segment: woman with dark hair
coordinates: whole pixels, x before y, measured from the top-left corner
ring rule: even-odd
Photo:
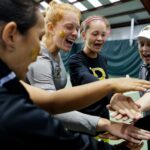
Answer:
[[[0,124],[0,143],[1,147],[9,148],[22,149],[32,148],[37,149],[60,149],[73,150],[106,149],[129,149],[131,145],[128,144],[127,147],[122,144],[120,145],[112,146],[105,143],[92,140],[92,138],[88,136],[83,134],[79,135],[77,134],[73,135],[65,130],[59,121],[54,119],[51,115],[37,106],[33,104],[32,100],[27,91],[22,85],[18,79],[24,79],[29,64],[35,60],[39,51],[39,42],[44,32],[44,22],[43,17],[38,8],[37,2],[33,0],[0,0],[0,35],[0,82],[0,117],[1,115]],[[130,90],[135,89],[143,90],[146,88],[150,87],[149,82],[138,80],[129,80],[132,81],[128,87],[124,88],[120,85],[114,85],[119,82],[114,79],[103,83],[103,86],[98,84],[100,82],[86,86],[82,86],[77,88],[73,88],[69,90],[61,90],[57,92],[51,93],[37,89],[31,88],[40,94],[43,99],[49,98],[49,100],[58,99],[58,101],[65,99],[71,101],[79,94],[81,97],[87,94],[84,89],[88,87],[90,88],[93,87],[94,92],[88,92],[94,95],[99,91],[101,91],[101,86],[106,88],[106,93],[112,91],[112,90],[116,92]],[[149,134],[145,131],[140,130],[140,134],[149,138]],[[94,98],[95,100],[99,98],[104,95],[98,94]],[[70,98],[67,93],[71,92],[74,96]],[[83,90],[82,93],[79,91]],[[104,93],[105,96],[105,90]]]
[[[81,28],[80,32],[81,32],[82,39],[84,43],[83,49],[72,55],[69,60],[69,70],[71,82],[73,86],[81,85],[84,84],[97,81],[99,80],[103,80],[108,78],[107,67],[107,59],[101,54],[101,50],[110,32],[110,25],[107,19],[99,15],[94,15],[86,18],[81,24]],[[87,114],[94,115],[109,119],[109,114],[108,110],[106,106],[109,102],[111,95],[112,94],[105,96],[104,98],[97,102],[87,107],[80,110],[78,111],[80,111]]]

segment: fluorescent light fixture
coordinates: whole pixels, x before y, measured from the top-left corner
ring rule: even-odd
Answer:
[[[81,3],[79,2],[72,4],[80,10],[80,11],[84,11],[88,9]]]
[[[116,2],[121,0],[108,0],[112,3]]]
[[[61,0],[53,0],[56,1],[58,3],[62,3]]]
[[[103,5],[97,0],[88,0],[94,7],[99,7]]]
[[[49,4],[47,2],[43,1],[39,3],[41,4],[39,5],[41,5],[43,9],[47,9],[49,6]]]
[[[76,0],[67,0],[70,2],[74,2],[78,0]]]

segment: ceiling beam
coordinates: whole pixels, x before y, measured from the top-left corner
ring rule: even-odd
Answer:
[[[141,1],[145,8],[148,12],[150,15],[150,0],[141,0]]]
[[[116,17],[126,15],[134,14],[135,13],[139,13],[145,11],[145,9],[143,8],[139,9],[137,9],[129,11],[127,11],[120,13],[109,15],[104,16],[107,18],[109,18]]]
[[[125,22],[123,23],[111,24],[111,28],[114,29],[115,28],[126,27],[131,25],[131,22]],[[137,20],[138,22],[138,24],[136,22],[135,25],[138,25],[149,23],[149,18],[141,20]]]
[[[115,6],[125,3],[130,1],[132,0],[121,0],[113,3],[111,3],[104,5],[94,8],[89,9],[85,11],[80,12],[83,14],[84,14],[84,13],[97,10],[101,8],[101,9],[104,8]],[[84,1],[82,0],[77,0],[80,1]],[[74,1],[74,3],[75,3],[75,2]]]

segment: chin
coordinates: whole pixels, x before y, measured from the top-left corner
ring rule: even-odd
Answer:
[[[145,64],[150,65],[150,59],[148,60],[144,59],[146,60],[144,60]]]
[[[150,61],[148,61],[144,63],[148,64],[146,65],[150,65]]]
[[[96,49],[92,51],[95,53],[99,53],[100,51],[100,49]]]
[[[63,50],[64,52],[68,52],[72,49],[70,48],[64,48]]]
[[[26,77],[25,75],[20,75],[18,76],[19,80],[21,80],[25,81]]]

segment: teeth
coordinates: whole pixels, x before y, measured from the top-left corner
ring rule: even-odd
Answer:
[[[73,40],[67,39],[68,41],[73,42],[75,41]]]
[[[145,57],[150,57],[150,55],[142,55]]]
[[[150,56],[150,53],[143,53],[144,56]]]

